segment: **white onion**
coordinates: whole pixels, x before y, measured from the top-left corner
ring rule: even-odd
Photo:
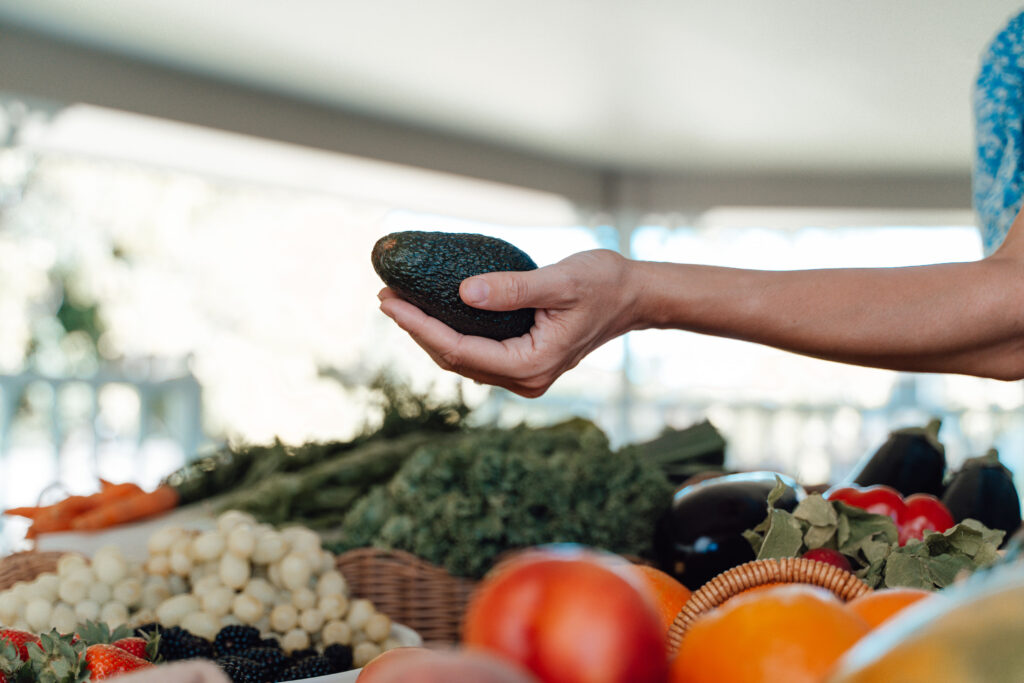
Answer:
[[[308,648],[310,644],[309,636],[306,631],[296,628],[285,633],[281,639],[282,648],[287,652],[291,652]]]

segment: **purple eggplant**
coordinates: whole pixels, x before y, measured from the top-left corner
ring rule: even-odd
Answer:
[[[1001,463],[996,450],[992,449],[985,455],[969,459],[964,464],[949,480],[941,500],[957,522],[970,518],[980,521],[987,527],[1006,531],[1008,539],[1020,526],[1022,520],[1020,502],[1011,471]]]
[[[855,468],[851,478],[853,483],[859,486],[886,485],[899,491],[904,497],[917,493],[924,493],[941,497],[946,468],[945,449],[937,437],[942,422],[935,418],[924,427],[905,428],[891,432],[888,438],[877,451]]]
[[[752,472],[720,476],[681,488],[675,493],[671,510],[661,521],[656,534],[656,549],[660,566],[694,591],[718,573],[756,558],[750,544],[743,536],[743,532],[760,524],[766,517],[768,496],[780,479],[787,489],[774,508],[792,511],[804,495],[803,489],[791,478],[772,472]]]

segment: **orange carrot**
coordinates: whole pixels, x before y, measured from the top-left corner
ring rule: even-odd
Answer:
[[[29,508],[14,508],[4,513],[28,517],[34,521],[27,535],[28,538],[35,538],[38,534],[69,530],[75,517],[115,500],[143,492],[141,488],[134,483],[112,484],[101,479],[101,491],[87,496],[72,495],[52,505]]]
[[[128,482],[118,484],[114,484],[101,479],[101,491],[97,495],[104,501],[108,501],[127,496],[134,495],[144,492],[143,489],[136,484]]]
[[[4,510],[3,514],[8,515],[25,517],[30,519],[34,519],[44,507],[42,506],[27,506],[23,507],[17,507]]]
[[[179,501],[178,493],[171,486],[163,485],[150,492],[143,492],[115,499],[101,506],[79,515],[72,520],[71,527],[77,530],[96,530],[134,521],[166,512],[176,507]]]

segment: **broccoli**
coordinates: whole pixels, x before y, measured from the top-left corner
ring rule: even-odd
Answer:
[[[554,542],[578,543],[628,555],[650,555],[656,521],[670,506],[673,488],[660,468],[631,447],[613,453],[604,434],[592,423],[579,419],[547,428],[480,429],[447,441],[420,445],[389,482],[376,487],[356,502],[344,519],[336,552],[369,545],[404,550],[446,568],[451,574],[476,578],[482,576],[502,553],[514,549]]]

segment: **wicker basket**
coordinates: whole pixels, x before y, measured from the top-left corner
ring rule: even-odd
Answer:
[[[847,601],[872,590],[869,586],[851,573],[829,564],[813,560],[798,558],[758,560],[740,565],[718,575],[693,593],[676,618],[669,630],[668,637],[671,653],[677,651],[688,629],[697,618],[744,590],[770,583],[804,583],[826,588],[843,601]]]
[[[337,559],[337,567],[344,575],[353,595],[371,600],[380,611],[392,619],[417,631],[428,644],[450,644],[458,641],[462,617],[476,584],[471,580],[453,576],[445,570],[404,551],[389,551],[372,548],[361,548],[342,553]]]
[[[6,589],[21,581],[31,582],[38,574],[56,571],[57,561],[65,553],[57,551],[38,552],[34,551],[24,551],[7,556],[0,559],[0,590]]]

